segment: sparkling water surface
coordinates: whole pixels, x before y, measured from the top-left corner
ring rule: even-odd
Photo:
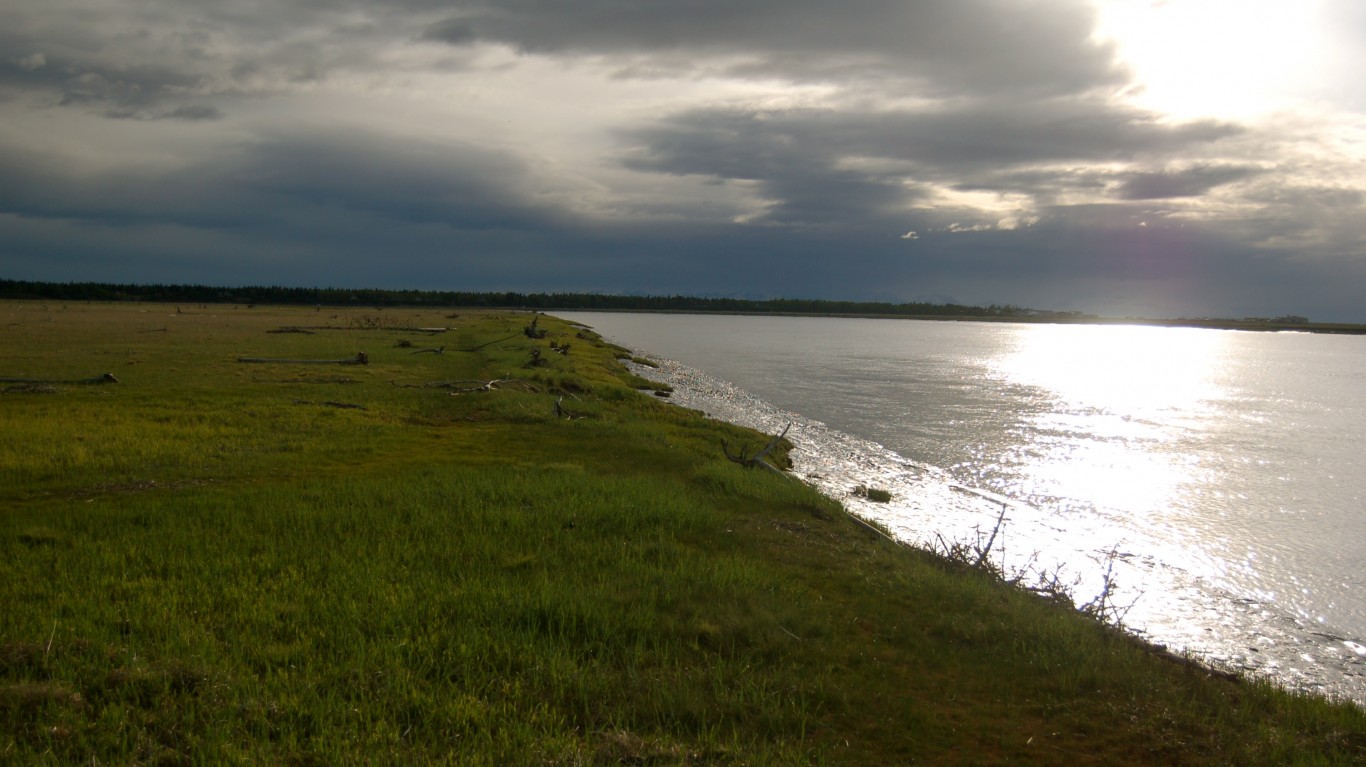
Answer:
[[[1099,592],[1111,561],[1126,624],[1160,643],[1218,664],[1273,676],[1284,683],[1366,702],[1366,337],[1149,327],[569,312],[557,315],[592,326],[610,340],[661,360],[662,368],[641,373],[673,382],[679,403],[774,433],[791,422],[797,472],[866,517],[878,519],[907,541],[931,545],[978,540],[1005,510],[1003,564],[1062,574],[1081,602]],[[848,493],[858,483],[888,488],[895,498],[887,505],[863,502]]]

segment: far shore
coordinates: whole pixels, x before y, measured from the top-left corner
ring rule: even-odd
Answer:
[[[1012,316],[965,315],[961,316],[862,313],[783,312],[773,311],[718,311],[667,309],[550,307],[534,309],[549,313],[588,313],[592,312],[609,313],[798,317],[935,321],[940,322],[966,322],[1170,327],[1177,327],[1260,332],[1294,332],[1328,334],[1366,335],[1366,324],[1305,322],[1297,323],[1258,319],[1224,319],[1190,318],[1164,319],[1106,317],[1087,315],[1051,314]]]
[[[48,302],[101,301],[175,304],[179,314],[182,306],[231,305],[235,306],[286,305],[339,310],[428,309],[513,310],[548,312],[624,312],[777,316],[795,316],[1063,324],[1136,325],[1258,331],[1352,334],[1366,334],[1366,323],[1312,322],[1309,317],[1293,314],[1236,318],[1188,317],[1177,318],[1109,317],[1077,311],[1045,310],[1007,305],[974,306],[951,303],[854,301],[831,299],[757,299],[675,296],[606,295],[595,293],[539,293],[327,288],[245,287],[32,282],[0,278],[0,299]]]

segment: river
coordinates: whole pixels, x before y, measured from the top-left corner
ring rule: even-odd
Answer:
[[[661,360],[661,369],[641,371],[676,384],[679,403],[774,433],[791,422],[797,473],[913,544],[981,544],[1005,511],[994,555],[1007,570],[1059,576],[1082,603],[1104,591],[1108,571],[1112,614],[1151,640],[1216,665],[1273,677],[1286,685],[1366,703],[1366,394],[1366,337],[1154,327],[737,316],[556,312],[590,326],[610,340]],[[862,501],[848,493],[858,483],[888,489],[894,497],[887,505]]]

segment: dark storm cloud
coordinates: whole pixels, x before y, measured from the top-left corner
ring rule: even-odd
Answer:
[[[118,227],[131,225],[162,224],[197,228],[238,227],[248,223],[260,204],[240,195],[213,169],[198,165],[169,172],[158,172],[143,168],[127,168],[93,171],[57,154],[18,151],[14,147],[0,145],[0,175],[8,181],[0,187],[0,213],[24,218]]]
[[[975,103],[902,112],[706,109],[685,112],[631,132],[626,138],[635,148],[622,162],[638,170],[758,182],[771,206],[768,221],[787,223],[842,219],[851,224],[893,210],[904,210],[928,196],[923,184],[940,183],[964,190],[1027,194],[1043,201],[1061,192],[1068,181],[1100,189],[1107,181],[1100,173],[1077,175],[1032,172],[1028,169],[1041,164],[1103,162],[1168,156],[1239,134],[1237,127],[1208,121],[1176,126],[1159,123],[1149,115],[1096,102],[1067,101],[1032,105],[1008,113],[995,105]],[[1175,177],[1189,195],[1198,182],[1209,188],[1248,173],[1229,169],[1204,169]],[[1142,189],[1143,178],[1128,177],[1125,184]],[[860,161],[856,172],[845,167],[850,160]]]
[[[206,120],[213,120],[221,118],[224,114],[214,105],[191,104],[174,108],[160,115],[160,118],[192,122]]]
[[[254,146],[231,175],[245,187],[299,204],[323,207],[345,212],[361,212],[392,220],[442,225],[457,229],[491,229],[536,230],[550,226],[558,215],[531,202],[528,190],[533,188],[527,168],[513,156],[455,142],[387,142],[373,135],[338,132],[326,135],[293,135]]]
[[[1314,314],[1313,294],[1340,313],[1359,311],[1340,286],[1359,275],[1364,200],[1352,159],[1316,133],[1313,141],[1229,120],[1178,120],[1120,99],[1130,75],[1092,35],[1096,15],[1089,0],[662,1],[437,0],[349,1],[14,0],[0,36],[0,272],[0,276],[471,288],[811,296],[905,300],[927,297],[1093,310],[1148,304],[1154,312],[1211,313],[1278,296],[1286,302],[1260,311]]]
[[[397,40],[412,36],[396,15],[381,21],[386,5],[368,9],[364,3],[324,5],[307,2],[287,2],[265,5],[227,0],[217,3],[108,2],[85,7],[63,7],[65,3],[19,3],[6,17],[7,26],[0,30],[0,50],[14,52],[0,63],[0,90],[117,119],[203,120],[219,117],[225,111],[217,100],[242,96],[274,96],[295,85],[321,82],[339,72],[384,72],[385,64],[377,57]]]
[[[1240,134],[1239,126],[1212,121],[1172,125],[1155,119],[1155,115],[1091,100],[1038,101],[1013,108],[987,102],[963,102],[914,110],[704,109],[683,112],[633,132],[632,137],[645,146],[645,153],[658,156],[661,169],[686,173],[688,163],[734,162],[741,177],[749,177],[751,157],[765,158],[771,146],[795,144],[824,156],[858,156],[912,161],[921,166],[955,173],[1059,161],[1127,160],[1164,156]]]
[[[200,78],[192,74],[162,67],[125,67],[115,68],[73,63],[66,68],[66,75],[60,86],[60,105],[106,105],[114,109],[132,110],[139,109],[163,102],[177,93],[191,90],[199,84]]]
[[[631,169],[680,175],[701,175],[723,180],[760,182],[762,195],[771,205],[764,218],[770,222],[801,225],[859,221],[890,207],[904,207],[917,193],[899,184],[891,172],[884,175],[838,168],[837,162],[849,149],[838,140],[813,140],[811,123],[821,121],[821,115],[807,115],[809,121],[794,119],[795,115],[773,116],[727,110],[707,110],[680,115],[656,127],[640,129],[629,138],[639,147],[623,161]]]
[[[305,131],[276,134],[182,166],[160,169],[134,164],[93,173],[59,157],[30,155],[0,144],[0,236],[4,264],[22,275],[51,269],[53,248],[58,247],[60,270],[47,279],[153,280],[240,283],[367,285],[402,288],[451,286],[451,274],[473,289],[504,289],[532,274],[546,275],[538,289],[559,290],[556,280],[583,273],[583,263],[559,263],[565,252],[586,246],[567,240],[563,216],[534,199],[540,190],[521,161],[513,156],[453,142],[391,141],[371,133],[337,129],[324,134]],[[602,289],[602,281],[589,277],[582,289]]]
[[[1117,193],[1120,198],[1128,200],[1144,200],[1201,196],[1216,187],[1245,179],[1265,172],[1262,168],[1227,166],[1198,166],[1180,171],[1131,174],[1124,178]]]
[[[325,135],[296,133],[276,136],[175,169],[118,168],[91,175],[56,157],[31,156],[0,146],[0,174],[10,181],[0,191],[0,212],[27,217],[105,223],[134,222],[208,228],[222,227],[271,229],[289,228],[289,217],[306,212],[311,220],[365,216],[381,221],[437,225],[457,229],[539,230],[555,226],[557,214],[534,203],[523,189],[531,188],[526,167],[510,156],[459,144],[411,141],[399,145],[365,133],[337,131]]]
[[[1043,94],[1080,91],[1121,82],[1109,49],[1089,40],[1094,15],[1087,4],[1073,0],[962,0],[950,3],[873,0],[834,4],[820,0],[768,0],[761,2],[702,0],[685,3],[656,0],[626,3],[604,0],[565,3],[552,0],[502,0],[454,4],[454,13],[426,28],[424,38],[460,45],[477,40],[506,43],[529,53],[558,55],[603,54],[662,57],[676,66],[678,52],[704,59],[721,55],[746,59],[733,65],[736,73],[821,80],[853,77],[910,78],[937,91]]]
[[[95,36],[87,25],[92,19],[71,19],[68,23],[45,26],[40,35],[22,35],[24,14],[18,13],[18,23],[0,32],[0,48],[15,53],[0,63],[0,88],[12,96],[29,95],[56,106],[81,108],[116,118],[157,119],[180,108],[193,106],[195,95],[207,85],[208,75],[195,47],[180,41],[171,45],[146,33],[126,34],[115,29],[106,37]]]

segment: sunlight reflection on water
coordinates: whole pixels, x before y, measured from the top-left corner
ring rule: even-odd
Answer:
[[[1167,508],[1200,471],[1199,459],[1180,450],[1184,428],[1211,402],[1229,396],[1217,381],[1226,334],[1165,328],[1073,326],[1026,327],[1011,336],[1008,349],[990,362],[990,370],[1000,386],[1034,388],[1041,403],[1000,464],[979,463],[978,474],[1014,478],[999,488],[1012,497],[1074,499],[1085,505],[1136,514]]]
[[[1193,329],[1128,326],[1047,325],[1022,327],[1010,338],[1014,348],[994,359],[990,368],[1009,383],[1040,388],[1057,397],[1065,412],[1089,409],[1136,419],[1166,410],[1189,410],[1209,401],[1227,397],[1216,376],[1225,360],[1224,345],[1231,333]]]
[[[1366,701],[1366,559],[1358,544],[1366,538],[1366,481],[1352,467],[1366,445],[1366,340],[1158,328],[617,315],[578,316],[618,342],[678,359],[745,386],[745,390],[681,365],[665,365],[683,404],[694,387],[692,406],[772,433],[791,420],[801,474],[860,513],[883,522],[907,541],[966,540],[992,525],[1004,502],[1008,508],[1005,557],[1017,565],[1034,556],[1065,569],[1083,600],[1095,592],[1106,550],[1116,550],[1122,599],[1137,599],[1126,621],[1160,642],[1227,666],[1270,673],[1281,681]],[[849,488],[858,483],[883,485],[895,493],[892,505],[869,504],[848,497]]]

